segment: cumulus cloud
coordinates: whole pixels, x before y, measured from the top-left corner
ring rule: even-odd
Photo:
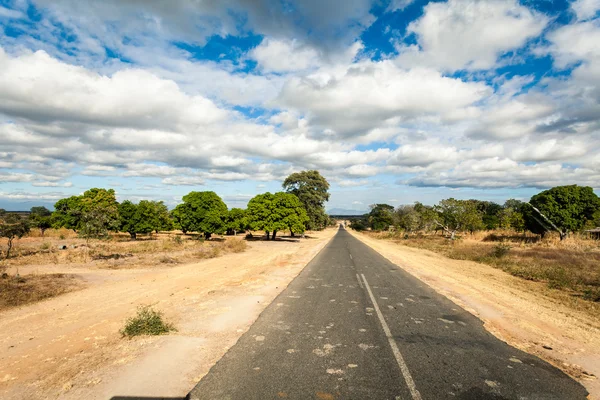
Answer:
[[[287,40],[265,39],[260,45],[250,51],[249,55],[256,60],[261,68],[266,72],[289,72],[307,70],[317,67],[319,63],[319,54],[314,48],[302,45],[296,41],[292,40]]]
[[[451,0],[441,3],[429,3],[425,8],[424,15],[419,19],[409,24],[407,31],[417,36],[418,45],[399,45],[398,49],[401,53],[397,59],[398,64],[407,67],[424,65],[449,70],[469,69],[474,70],[491,68],[495,66],[499,56],[508,51],[522,47],[528,39],[538,36],[547,24],[548,18],[529,9],[513,0],[494,0],[488,1],[466,0]]]
[[[571,4],[571,8],[573,9],[577,16],[578,20],[586,20],[595,17],[600,9],[600,0],[576,0]]]
[[[467,82],[447,77],[432,69],[417,68],[409,70],[399,68],[390,60],[377,62],[367,61],[351,65],[338,75],[330,75],[327,80],[320,76],[295,77],[289,80],[283,88],[278,100],[282,105],[306,112],[312,123],[329,128],[341,136],[359,136],[369,130],[381,126],[387,119],[396,118],[407,120],[420,116],[449,113],[456,110],[467,107],[492,92],[484,83]]]

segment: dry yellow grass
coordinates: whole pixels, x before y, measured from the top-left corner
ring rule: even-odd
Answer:
[[[22,277],[18,277],[5,275],[0,279],[0,310],[23,305],[52,297],[75,290],[79,289],[84,287],[83,283],[74,276],[67,274],[49,274],[41,275],[33,274]]]
[[[248,246],[243,236],[224,238],[216,238],[210,241],[199,240],[197,236],[189,236],[174,232],[149,235],[136,240],[130,240],[129,235],[114,234],[107,240],[86,240],[78,238],[72,230],[48,230],[43,238],[38,231],[32,231],[30,235],[17,242],[9,260],[4,260],[4,253],[0,255],[0,310],[41,300],[75,290],[83,286],[72,274],[41,274],[49,265],[68,271],[75,268],[94,269],[121,269],[153,266],[158,267],[166,267],[218,257],[225,254],[244,252]],[[37,271],[17,278],[19,270]],[[0,243],[0,250],[4,251],[3,243]],[[11,270],[11,275],[6,274],[5,270]]]
[[[403,245],[431,250],[453,259],[475,261],[493,266],[523,279],[545,283],[547,287],[598,305],[600,301],[600,243],[577,236],[562,241],[552,236],[543,240],[533,236],[501,231],[481,232],[472,235],[465,235],[458,240],[452,241],[438,235],[428,234],[405,235],[404,233],[372,232],[367,233],[373,237],[393,240]],[[594,310],[600,308],[593,305]]]

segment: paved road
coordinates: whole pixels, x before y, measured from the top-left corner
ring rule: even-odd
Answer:
[[[546,362],[511,347],[485,331],[481,321],[387,260],[341,228],[331,241],[261,315],[255,323],[197,385],[190,394],[191,399],[375,399],[485,399],[586,399],[587,392],[582,386]]]

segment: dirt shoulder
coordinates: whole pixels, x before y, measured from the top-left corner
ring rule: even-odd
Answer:
[[[453,260],[427,250],[411,248],[389,241],[377,239],[349,230],[356,237],[384,256],[482,320],[486,329],[497,337],[518,348],[535,355],[557,366],[581,382],[589,390],[593,399],[600,399],[600,337],[600,318],[595,318],[587,313],[569,308],[554,298],[544,295],[545,285],[520,279],[486,265],[468,261]]]
[[[230,254],[217,258],[186,265],[115,270],[79,270],[88,288],[0,313],[0,397],[4,399],[35,399],[50,398],[73,399],[106,399],[115,396],[158,396],[171,397],[184,396],[249,327],[263,310],[325,245],[337,229],[328,229],[300,242],[252,242],[244,253]],[[177,329],[176,333],[165,336],[140,338],[129,340],[121,338],[118,332],[127,318],[133,315],[139,304],[154,304]],[[49,266],[53,273],[58,268]]]

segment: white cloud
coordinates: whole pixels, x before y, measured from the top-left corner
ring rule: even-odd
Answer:
[[[407,70],[400,69],[390,60],[378,62],[363,62],[351,65],[338,76],[329,76],[328,81],[319,76],[319,81],[310,76],[292,78],[285,85],[278,100],[281,104],[307,113],[312,123],[332,129],[338,134],[344,136],[357,136],[366,134],[366,132],[383,124],[386,120],[397,117],[408,119],[425,115],[449,113],[468,106],[490,94],[492,90],[482,83],[467,82],[442,76],[439,72],[429,69],[418,68]]]
[[[400,54],[397,59],[398,64],[406,67],[423,66],[430,66],[447,70],[469,69],[473,70],[494,68],[499,56],[508,51],[522,47],[531,38],[538,36],[547,24],[548,18],[520,5],[514,0],[491,0],[487,1],[467,0],[450,0],[443,3],[429,3],[425,8],[424,16],[409,24],[407,31],[417,35],[418,46],[399,46]]]
[[[256,60],[261,68],[266,72],[289,72],[306,70],[314,68],[319,65],[319,54],[314,48],[303,45],[294,40],[279,40],[267,38],[258,46],[250,51],[249,55]]]
[[[110,126],[133,126],[143,128],[155,128],[161,127],[179,128],[192,125],[199,126],[211,124],[224,120],[228,113],[218,108],[213,102],[201,96],[189,96],[183,93],[173,81],[163,80],[143,70],[127,69],[118,72],[110,77],[97,74],[83,68],[69,65],[52,58],[44,52],[27,53],[17,57],[11,57],[0,49],[0,112],[10,116],[43,122],[52,122],[58,120]]]
[[[570,4],[572,9],[573,9],[577,16],[578,20],[586,20],[592,18],[597,14],[600,9],[600,0],[577,0]]]

